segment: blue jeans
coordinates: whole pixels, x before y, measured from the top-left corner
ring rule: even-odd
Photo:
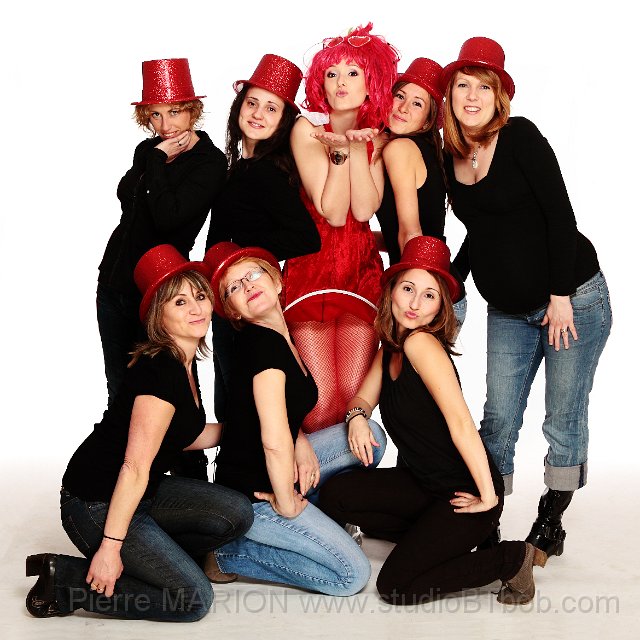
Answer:
[[[603,274],[599,273],[579,287],[571,299],[574,323],[578,336],[575,342],[569,333],[570,349],[557,351],[548,344],[548,326],[541,326],[547,305],[528,314],[516,315],[507,314],[488,306],[487,357],[487,394],[480,434],[505,480],[505,495],[512,492],[515,448],[533,380],[543,359],[545,363],[545,418],[542,429],[549,446],[545,461],[545,484],[553,490],[570,491],[586,485],[588,438],[588,401],[598,361],[611,330],[612,318],[608,289]]]
[[[131,359],[130,353],[136,343],[146,339],[146,335],[139,318],[139,310],[140,298],[126,295],[98,283],[96,297],[97,317],[103,352],[108,394],[108,404],[111,405],[122,383],[127,366]]]
[[[61,517],[63,526],[70,539],[86,558],[59,555],[56,562],[55,583],[56,600],[61,611],[68,612],[80,609],[127,619],[150,619],[164,621],[196,621],[208,612],[213,600],[211,585],[199,565],[206,553],[244,534],[251,526],[253,515],[250,501],[242,494],[222,486],[197,480],[164,476],[155,498],[141,501],[132,519],[121,552],[124,572],[116,582],[114,594],[111,598],[92,592],[85,581],[91,558],[101,544],[109,503],[87,502],[61,490]]]
[[[461,329],[466,317],[467,311],[467,298],[466,296],[453,304],[453,308],[454,312],[458,325],[458,333],[460,329]]]
[[[364,553],[347,532],[310,502],[298,516],[289,519],[276,514],[268,502],[253,503],[254,523],[246,534],[216,551],[219,567],[226,572],[235,572],[244,576],[282,583],[329,595],[346,596],[356,594],[366,585],[370,575],[370,564]],[[337,473],[363,467],[348,448],[346,424],[342,423],[308,435],[319,461],[321,484]],[[386,443],[384,432],[378,424],[370,420],[370,425],[380,446],[375,453],[373,468],[382,457]]]

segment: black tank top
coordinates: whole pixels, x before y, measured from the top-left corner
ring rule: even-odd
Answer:
[[[379,405],[383,423],[398,450],[400,456],[420,484],[431,493],[448,501],[455,491],[463,491],[478,495],[478,489],[465,463],[453,442],[443,414],[422,380],[411,364],[407,357],[403,355],[402,368],[396,380],[392,380],[389,371],[391,352],[385,351],[383,355],[383,376]],[[503,480],[490,455],[486,453],[496,494],[504,493]]]
[[[444,241],[445,211],[446,190],[442,172],[439,166],[436,150],[424,136],[407,137],[416,144],[422,155],[427,171],[427,178],[424,183],[417,191],[418,196],[419,218],[422,234],[436,237]],[[393,189],[388,176],[385,171],[385,182],[383,198],[379,209],[376,213],[388,252],[391,266],[400,261],[400,252],[397,238],[399,229],[398,219]]]

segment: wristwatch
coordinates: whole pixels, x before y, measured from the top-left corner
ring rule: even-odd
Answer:
[[[347,152],[342,151],[338,150],[335,150],[330,152],[329,156],[332,163],[336,165],[340,165],[344,164],[347,159],[349,155]]]

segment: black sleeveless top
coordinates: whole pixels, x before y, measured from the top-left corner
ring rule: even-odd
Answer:
[[[423,235],[433,236],[445,241],[444,231],[445,223],[445,207],[446,191],[444,179],[438,161],[436,150],[424,135],[407,138],[416,144],[421,153],[427,169],[427,177],[423,185],[417,189],[419,213],[419,220]],[[385,171],[385,181],[383,198],[379,209],[376,213],[389,255],[390,266],[400,261],[400,252],[398,242],[399,225],[393,189],[389,177]]]
[[[478,489],[462,457],[453,443],[445,418],[426,386],[405,355],[403,355],[402,368],[396,380],[392,379],[389,372],[391,352],[384,350],[382,363],[383,369],[382,385],[379,404],[383,423],[406,465],[419,483],[430,493],[449,501],[457,490],[479,495]],[[495,491],[499,495],[504,493],[504,482],[489,453],[487,455]]]

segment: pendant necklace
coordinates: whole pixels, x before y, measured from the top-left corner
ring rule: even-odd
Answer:
[[[476,148],[473,153],[471,163],[474,170],[478,168],[478,162],[477,158],[479,147],[476,147]]]

